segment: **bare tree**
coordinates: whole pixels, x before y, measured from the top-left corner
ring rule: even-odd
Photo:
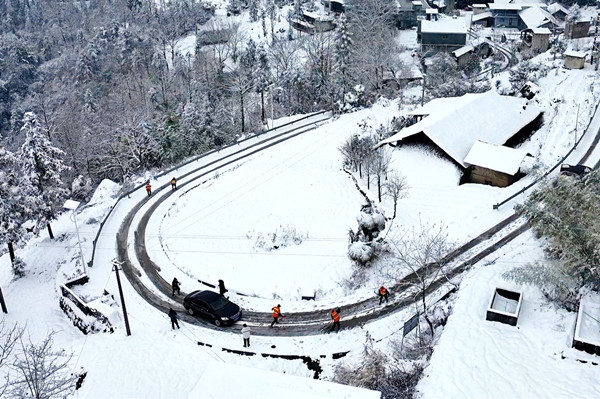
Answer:
[[[399,271],[411,271],[408,284],[416,289],[415,302],[420,299],[423,315],[428,324],[433,335],[433,325],[427,313],[428,307],[426,300],[427,293],[440,276],[444,275],[447,261],[446,257],[454,245],[449,239],[446,226],[433,224],[426,226],[420,225],[420,231],[412,230],[399,239],[391,240],[396,250],[395,257],[399,264]]]
[[[385,195],[390,197],[393,201],[394,207],[393,219],[396,217],[397,207],[398,200],[406,196],[406,191],[409,189],[405,176],[395,171],[393,171],[387,175],[387,180],[384,185],[384,191]]]
[[[391,160],[391,155],[389,151],[387,146],[382,146],[377,149],[373,150],[370,165],[370,169],[376,177],[377,181],[378,197],[379,202],[383,201],[382,200],[382,178],[387,179],[387,173],[389,168],[389,164]]]
[[[6,326],[5,322],[3,319],[0,323],[0,369],[8,371],[8,367],[2,367],[6,364],[12,362],[13,354],[16,345],[23,334],[23,328],[20,328],[16,323],[11,327]],[[1,376],[4,378],[4,382],[0,383],[0,397],[4,397],[4,394],[10,384],[9,374],[7,373]]]
[[[16,376],[11,380],[7,392],[9,397],[20,398],[30,396],[36,399],[49,399],[59,396],[63,396],[74,388],[77,377],[70,373],[69,364],[71,356],[66,354],[64,350],[58,351],[53,350],[53,331],[45,337],[41,344],[37,345],[28,336],[28,342],[24,342],[22,334],[19,338],[20,346],[20,352],[15,358],[10,367],[16,372]]]

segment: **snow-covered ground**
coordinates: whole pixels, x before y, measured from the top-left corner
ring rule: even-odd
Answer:
[[[232,290],[254,294],[258,298],[234,298],[244,306],[267,312],[282,297],[283,311],[319,305],[297,299],[302,292],[316,290],[324,307],[371,292],[385,280],[375,272],[358,291],[349,291],[340,284],[352,271],[346,255],[348,228],[356,229],[356,218],[363,202],[349,176],[342,169],[339,147],[365,120],[373,129],[388,122],[392,117],[416,105],[383,100],[371,108],[340,116],[322,127],[260,153],[219,173],[191,190],[182,190],[157,209],[147,229],[148,250],[167,280],[180,275],[186,292],[200,279],[216,282],[221,277]],[[128,281],[121,278],[133,335],[127,338],[120,315],[115,276],[111,270],[116,230],[127,211],[147,194],[138,190],[114,209],[111,221],[100,238],[89,284],[74,289],[84,300],[98,300],[104,289],[115,295],[117,302],[109,302],[117,332],[83,336],[59,310],[57,286],[73,274],[78,252],[74,224],[65,213],[53,225],[57,240],[42,235],[17,252],[27,263],[27,277],[12,281],[8,254],[0,257],[0,282],[9,311],[4,322],[26,324],[33,340],[41,340],[49,330],[56,331],[55,344],[73,353],[72,371],[84,366],[88,373],[77,398],[143,398],[198,397],[196,385],[209,362],[234,364],[310,378],[313,373],[299,360],[239,356],[221,349],[242,349],[242,337],[227,330],[213,331],[182,323],[182,329],[172,332],[168,318],[140,298]],[[576,315],[549,307],[536,288],[515,285],[501,276],[509,268],[544,258],[538,242],[529,232],[478,264],[464,276],[453,311],[418,389],[425,398],[453,397],[597,397],[600,393],[596,383],[600,370],[595,366],[578,362],[568,348]],[[444,223],[453,241],[464,243],[507,216],[522,196],[495,211],[492,206],[533,181],[532,175],[507,188],[469,184],[458,186],[459,170],[448,161],[413,146],[394,150],[391,166],[406,176],[410,195],[399,202],[397,218],[389,228],[389,235],[423,224]],[[552,166],[573,146],[576,126],[580,136],[598,103],[599,76],[588,64],[583,71],[554,69],[538,83],[542,89],[534,101],[545,111],[545,125],[521,147],[535,156],[543,170]],[[383,349],[411,315],[407,310],[352,330],[344,330],[335,336],[287,337],[252,337],[252,350],[265,353],[300,354],[318,358],[324,353],[322,378],[332,378],[336,361],[329,354],[350,350],[347,360],[358,360],[367,331]],[[91,258],[91,243],[101,220],[115,202],[120,187],[105,181],[89,205],[79,210],[77,217],[86,261]],[[496,286],[523,291],[523,302],[517,327],[485,321],[485,311]],[[267,250],[268,237],[287,232],[302,240],[288,247]],[[586,136],[569,160],[577,160],[593,137]],[[391,201],[380,204],[389,217],[393,213]],[[507,74],[498,76],[499,85],[506,84]],[[538,57],[551,64],[551,55],[544,54]],[[211,343],[212,347],[198,346],[198,341]],[[377,199],[373,186],[368,196]],[[597,131],[599,118],[591,126]]]

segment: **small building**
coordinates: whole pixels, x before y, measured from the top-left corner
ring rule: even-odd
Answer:
[[[418,41],[420,42],[423,49],[437,49],[449,52],[454,51],[466,45],[467,29],[464,17],[453,17],[451,18],[441,18],[436,21],[421,20],[417,32]]]
[[[426,20],[432,21],[436,21],[438,19],[439,13],[438,9],[430,8],[432,9],[427,9],[425,10]]]
[[[378,145],[389,144],[393,146],[414,143],[430,144],[438,148],[465,173],[470,165],[465,162],[465,158],[477,140],[502,146],[511,147],[516,143],[521,142],[531,135],[538,127],[543,114],[541,109],[522,98],[500,95],[494,89],[484,93],[470,93],[459,97],[437,98],[410,112],[409,116],[414,117],[417,122],[402,129],[393,135],[379,142]]]
[[[550,39],[552,32],[547,28],[527,28],[521,32],[521,38],[524,45],[528,47],[535,53],[541,53],[547,51],[550,46]]]
[[[572,345],[576,349],[600,356],[600,296],[588,294],[582,297],[580,302]]]
[[[555,18],[560,21],[565,21],[568,15],[569,16],[570,15],[570,11],[560,4],[558,3],[553,3],[549,5],[548,5],[547,9],[550,14]]]
[[[521,166],[527,154],[525,151],[477,140],[474,144],[465,158],[464,163],[470,165],[467,169],[468,181],[472,183],[484,184],[499,187],[506,187],[518,180]]]
[[[472,45],[468,44],[452,52],[456,60],[458,67],[463,67],[461,66],[467,65],[466,64],[470,58],[470,55],[474,53],[475,49]]]
[[[567,19],[565,23],[565,27],[564,34],[567,39],[575,39],[587,37],[589,34],[591,23],[590,21],[576,21],[571,19]]]
[[[330,11],[334,13],[344,13],[345,11],[345,7],[344,0],[330,0]]]
[[[522,9],[522,6],[520,4],[508,3],[489,3],[488,5],[492,15],[493,19],[493,26],[497,27],[501,27],[516,28],[520,29],[524,28],[523,24],[519,15],[519,13]]]
[[[587,55],[585,52],[570,50],[568,50],[563,53],[564,63],[564,67],[571,69],[583,69],[585,64],[585,60]]]
[[[427,6],[424,6],[421,1],[403,0],[396,0],[397,10],[397,20],[396,24],[399,29],[409,29],[413,27],[418,26],[418,21],[421,19],[425,19],[425,14],[426,10],[430,8],[426,2]]]
[[[519,12],[519,18],[521,19],[521,23],[519,25],[519,29],[525,29],[546,28],[553,29],[560,24],[547,10],[541,7],[537,6],[531,6],[526,8],[525,8]]]
[[[472,18],[471,23],[474,25],[479,25],[485,27],[489,27],[494,26],[494,18],[491,12],[492,11],[487,10],[473,15]]]
[[[473,4],[472,7],[473,11],[473,15],[477,15],[482,13],[488,10],[487,4]]]
[[[486,314],[486,320],[499,322],[513,326],[517,325],[519,315],[522,304],[523,295],[519,292],[509,290],[500,288],[496,288],[491,298]]]

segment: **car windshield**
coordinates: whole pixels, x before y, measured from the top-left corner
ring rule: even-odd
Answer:
[[[209,302],[209,304],[213,310],[218,310],[222,308],[228,304],[229,302],[225,297],[221,296],[220,296]]]

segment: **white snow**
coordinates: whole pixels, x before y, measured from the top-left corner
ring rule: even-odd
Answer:
[[[563,53],[564,56],[569,57],[580,58],[584,58],[588,55],[585,52],[572,50],[568,50]]]
[[[539,27],[544,24],[551,23],[558,25],[558,22],[549,12],[542,8],[537,6],[533,6],[524,9],[518,13],[520,17],[528,28],[535,28]]]
[[[465,54],[474,50],[473,46],[471,45],[467,45],[451,52],[453,53],[455,57],[459,57]]]
[[[462,34],[467,34],[467,26],[464,17],[453,17],[455,18],[444,17],[434,21],[425,20],[421,20],[421,32],[426,33],[439,33]]]
[[[497,171],[511,175],[515,175],[519,170],[519,168],[527,154],[526,152],[521,150],[489,143],[477,140],[465,158],[464,163],[478,166]]]
[[[190,397],[208,399],[236,398],[245,399],[282,398],[289,399],[379,399],[381,394],[375,391],[323,381],[305,378],[247,367],[222,363],[211,362],[206,368],[195,388],[190,392]]]
[[[356,218],[364,201],[348,175],[342,171],[339,145],[358,130],[359,122],[375,127],[414,106],[421,93],[407,92],[410,104],[382,100],[373,107],[346,114],[317,129],[197,181],[199,185],[179,192],[152,217],[147,232],[149,254],[160,264],[165,278],[180,274],[185,292],[199,287],[195,277],[214,281],[223,277],[229,289],[255,293],[260,297],[231,296],[245,308],[267,311],[282,297],[283,312],[295,310],[317,311],[372,293],[385,279],[376,269],[359,290],[346,290],[340,283],[352,271],[348,257],[347,228],[357,228]],[[242,336],[231,329],[212,330],[182,323],[182,329],[172,332],[168,318],[147,303],[121,274],[132,334],[126,337],[115,278],[110,262],[115,256],[115,235],[125,215],[146,196],[142,188],[114,205],[121,186],[104,180],[87,206],[80,206],[77,213],[85,259],[91,259],[91,245],[104,215],[112,209],[111,216],[100,234],[89,282],[72,290],[91,305],[108,314],[117,331],[83,336],[59,310],[57,286],[75,273],[78,251],[75,227],[67,212],[52,224],[59,241],[39,236],[17,251],[27,264],[27,276],[13,281],[8,255],[0,256],[0,282],[9,312],[3,316],[5,323],[27,324],[32,340],[41,340],[50,329],[56,331],[55,345],[72,353],[71,370],[85,367],[89,374],[73,398],[204,398],[226,371],[217,365],[213,376],[211,362],[277,372],[276,380],[287,375],[304,378],[295,392],[273,394],[271,387],[254,381],[252,370],[243,377],[234,376],[226,382],[235,389],[242,385],[266,393],[260,397],[286,396],[313,389],[312,374],[301,361],[262,357],[260,353],[308,355],[321,361],[323,379],[332,379],[337,362],[330,353],[350,351],[346,360],[359,361],[367,331],[384,351],[415,310],[405,310],[335,335],[286,336],[283,324],[281,336],[252,336],[252,350],[259,354],[247,358],[222,349],[242,349]],[[545,257],[539,241],[529,232],[477,264],[465,274],[451,315],[418,388],[424,399],[451,398],[594,398],[600,396],[597,365],[578,363],[569,347],[576,315],[550,306],[539,290],[503,280],[502,272]],[[400,200],[397,219],[387,222],[391,232],[433,223],[445,222],[451,237],[461,244],[510,214],[514,204],[523,200],[524,194],[496,211],[491,206],[532,182],[529,176],[505,189],[474,184],[458,185],[460,171],[450,162],[413,147],[395,148],[390,166],[404,174],[409,186],[408,197]],[[539,81],[540,91],[533,101],[544,113],[545,126],[519,148],[535,155],[539,167],[545,170],[561,160],[584,130],[598,101],[598,75],[589,64],[582,70],[553,69]],[[521,313],[517,327],[484,321],[490,294],[498,285],[524,293]],[[287,246],[267,251],[258,238],[294,232]],[[587,134],[567,161],[572,163],[585,152],[594,136]],[[317,301],[297,301],[298,293],[317,291]],[[415,48],[414,31],[407,31],[399,38]],[[552,56],[546,52],[533,60],[552,66]],[[394,211],[388,198],[379,205],[389,217]],[[371,199],[378,198],[374,186],[367,190],[364,178],[360,183]],[[155,180],[149,172],[154,187],[168,183],[169,176]],[[493,80],[506,87],[507,72]],[[472,121],[492,125],[487,118],[471,116]],[[600,126],[600,117],[589,125],[594,133]],[[249,33],[253,38],[261,35],[258,24]],[[439,107],[453,113],[454,108],[439,101]],[[588,161],[592,164],[600,159],[596,152]],[[116,298],[114,302],[102,294],[106,290]],[[331,397],[346,389],[337,386]],[[362,392],[360,397],[369,398],[375,394]],[[494,111],[504,112],[500,101]],[[180,168],[178,175],[191,169]]]
[[[486,262],[480,262],[462,281],[458,297],[441,337],[434,350],[431,362],[418,386],[423,399],[436,398],[540,398],[567,399],[575,397],[582,398],[594,398],[600,396],[600,387],[596,383],[600,370],[590,363],[584,364],[571,357],[563,358],[562,353],[569,353],[576,315],[547,304],[539,289],[529,286],[520,286],[504,279],[501,274],[514,267],[526,267],[526,263],[537,260],[544,261],[544,256],[532,233],[528,232],[504,247],[501,254]],[[514,326],[484,320],[490,294],[499,284],[509,289],[523,292],[523,299],[518,325]]]

